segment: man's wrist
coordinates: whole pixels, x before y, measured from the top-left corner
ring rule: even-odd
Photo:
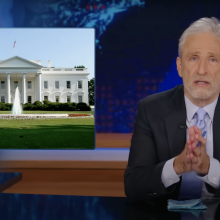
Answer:
[[[178,162],[178,158],[176,157],[173,164],[174,169],[177,175],[182,175],[183,174],[182,170],[178,164],[180,164]]]
[[[200,173],[197,174],[200,176],[204,176],[208,174],[209,173],[210,163],[210,158],[207,154],[207,161],[206,159],[207,162],[204,167],[204,171],[203,171]]]
[[[206,166],[204,175],[207,175],[209,173],[210,163],[210,158],[207,154],[207,165]]]

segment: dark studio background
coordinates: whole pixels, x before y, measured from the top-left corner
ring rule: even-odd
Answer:
[[[178,4],[169,4],[164,1],[157,4],[150,2],[146,2],[146,8],[134,7],[129,8],[126,12],[116,15],[114,20],[100,38],[100,43],[104,49],[97,49],[96,56],[96,132],[108,132],[129,133],[133,131],[133,123],[135,118],[138,100],[152,94],[170,89],[181,83],[182,85],[182,80],[178,75],[176,68],[176,58],[178,54],[178,40],[185,29],[194,21],[202,17],[209,17],[214,16],[219,18],[219,4],[201,3],[190,1],[190,5],[186,2],[178,0]]]

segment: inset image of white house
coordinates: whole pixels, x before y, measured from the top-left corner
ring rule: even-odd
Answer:
[[[8,59],[0,61],[0,97],[1,97],[0,101],[4,103],[13,103],[15,92],[16,87],[18,86],[20,93],[20,97],[21,103],[34,103],[35,101],[39,101],[48,100],[52,102],[58,102],[62,103],[71,102],[84,102],[89,104],[88,95],[88,77],[89,73],[87,68],[75,68],[71,66],[75,66],[70,63],[69,67],[64,68],[54,67],[51,66],[51,61],[48,61],[46,67],[41,66],[41,60],[28,60],[18,56],[14,56]]]

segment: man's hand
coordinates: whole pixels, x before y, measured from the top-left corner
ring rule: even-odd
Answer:
[[[207,175],[209,171],[210,161],[210,159],[206,152],[205,146],[206,144],[206,140],[202,135],[202,131],[196,126],[189,128],[189,138],[182,153],[175,158],[174,163],[174,169],[177,174],[180,175],[184,173],[191,172],[193,169],[196,173],[200,174]],[[200,142],[200,146],[198,148],[197,146],[198,142]]]
[[[209,171],[210,161],[210,159],[206,152],[206,148],[205,147],[206,143],[206,139],[203,137],[202,136],[202,132],[197,126],[193,126],[195,127],[189,128],[189,134],[190,136],[189,141],[190,139],[189,143],[190,155],[189,153],[188,157],[191,161],[192,165],[192,170],[199,174],[207,175]],[[200,146],[198,148],[197,146],[198,142],[200,142]]]
[[[180,155],[179,155],[175,158],[173,166],[174,166],[174,169],[177,175],[180,175],[184,173],[191,172],[192,168],[192,163],[189,157],[188,156],[191,152],[189,146],[190,143],[191,145],[191,141],[188,139],[184,149]]]

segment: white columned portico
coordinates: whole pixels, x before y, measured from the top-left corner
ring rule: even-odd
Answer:
[[[11,99],[10,88],[10,74],[12,73],[6,73],[7,75],[7,103],[11,103]]]
[[[25,104],[26,102],[26,73],[23,72],[22,75],[23,75],[22,82],[22,103]]]
[[[37,72],[38,78],[38,83],[36,84],[38,84],[37,88],[38,86],[37,93],[38,93],[37,97],[38,101],[42,101],[41,98],[41,75],[42,73],[41,72]]]

